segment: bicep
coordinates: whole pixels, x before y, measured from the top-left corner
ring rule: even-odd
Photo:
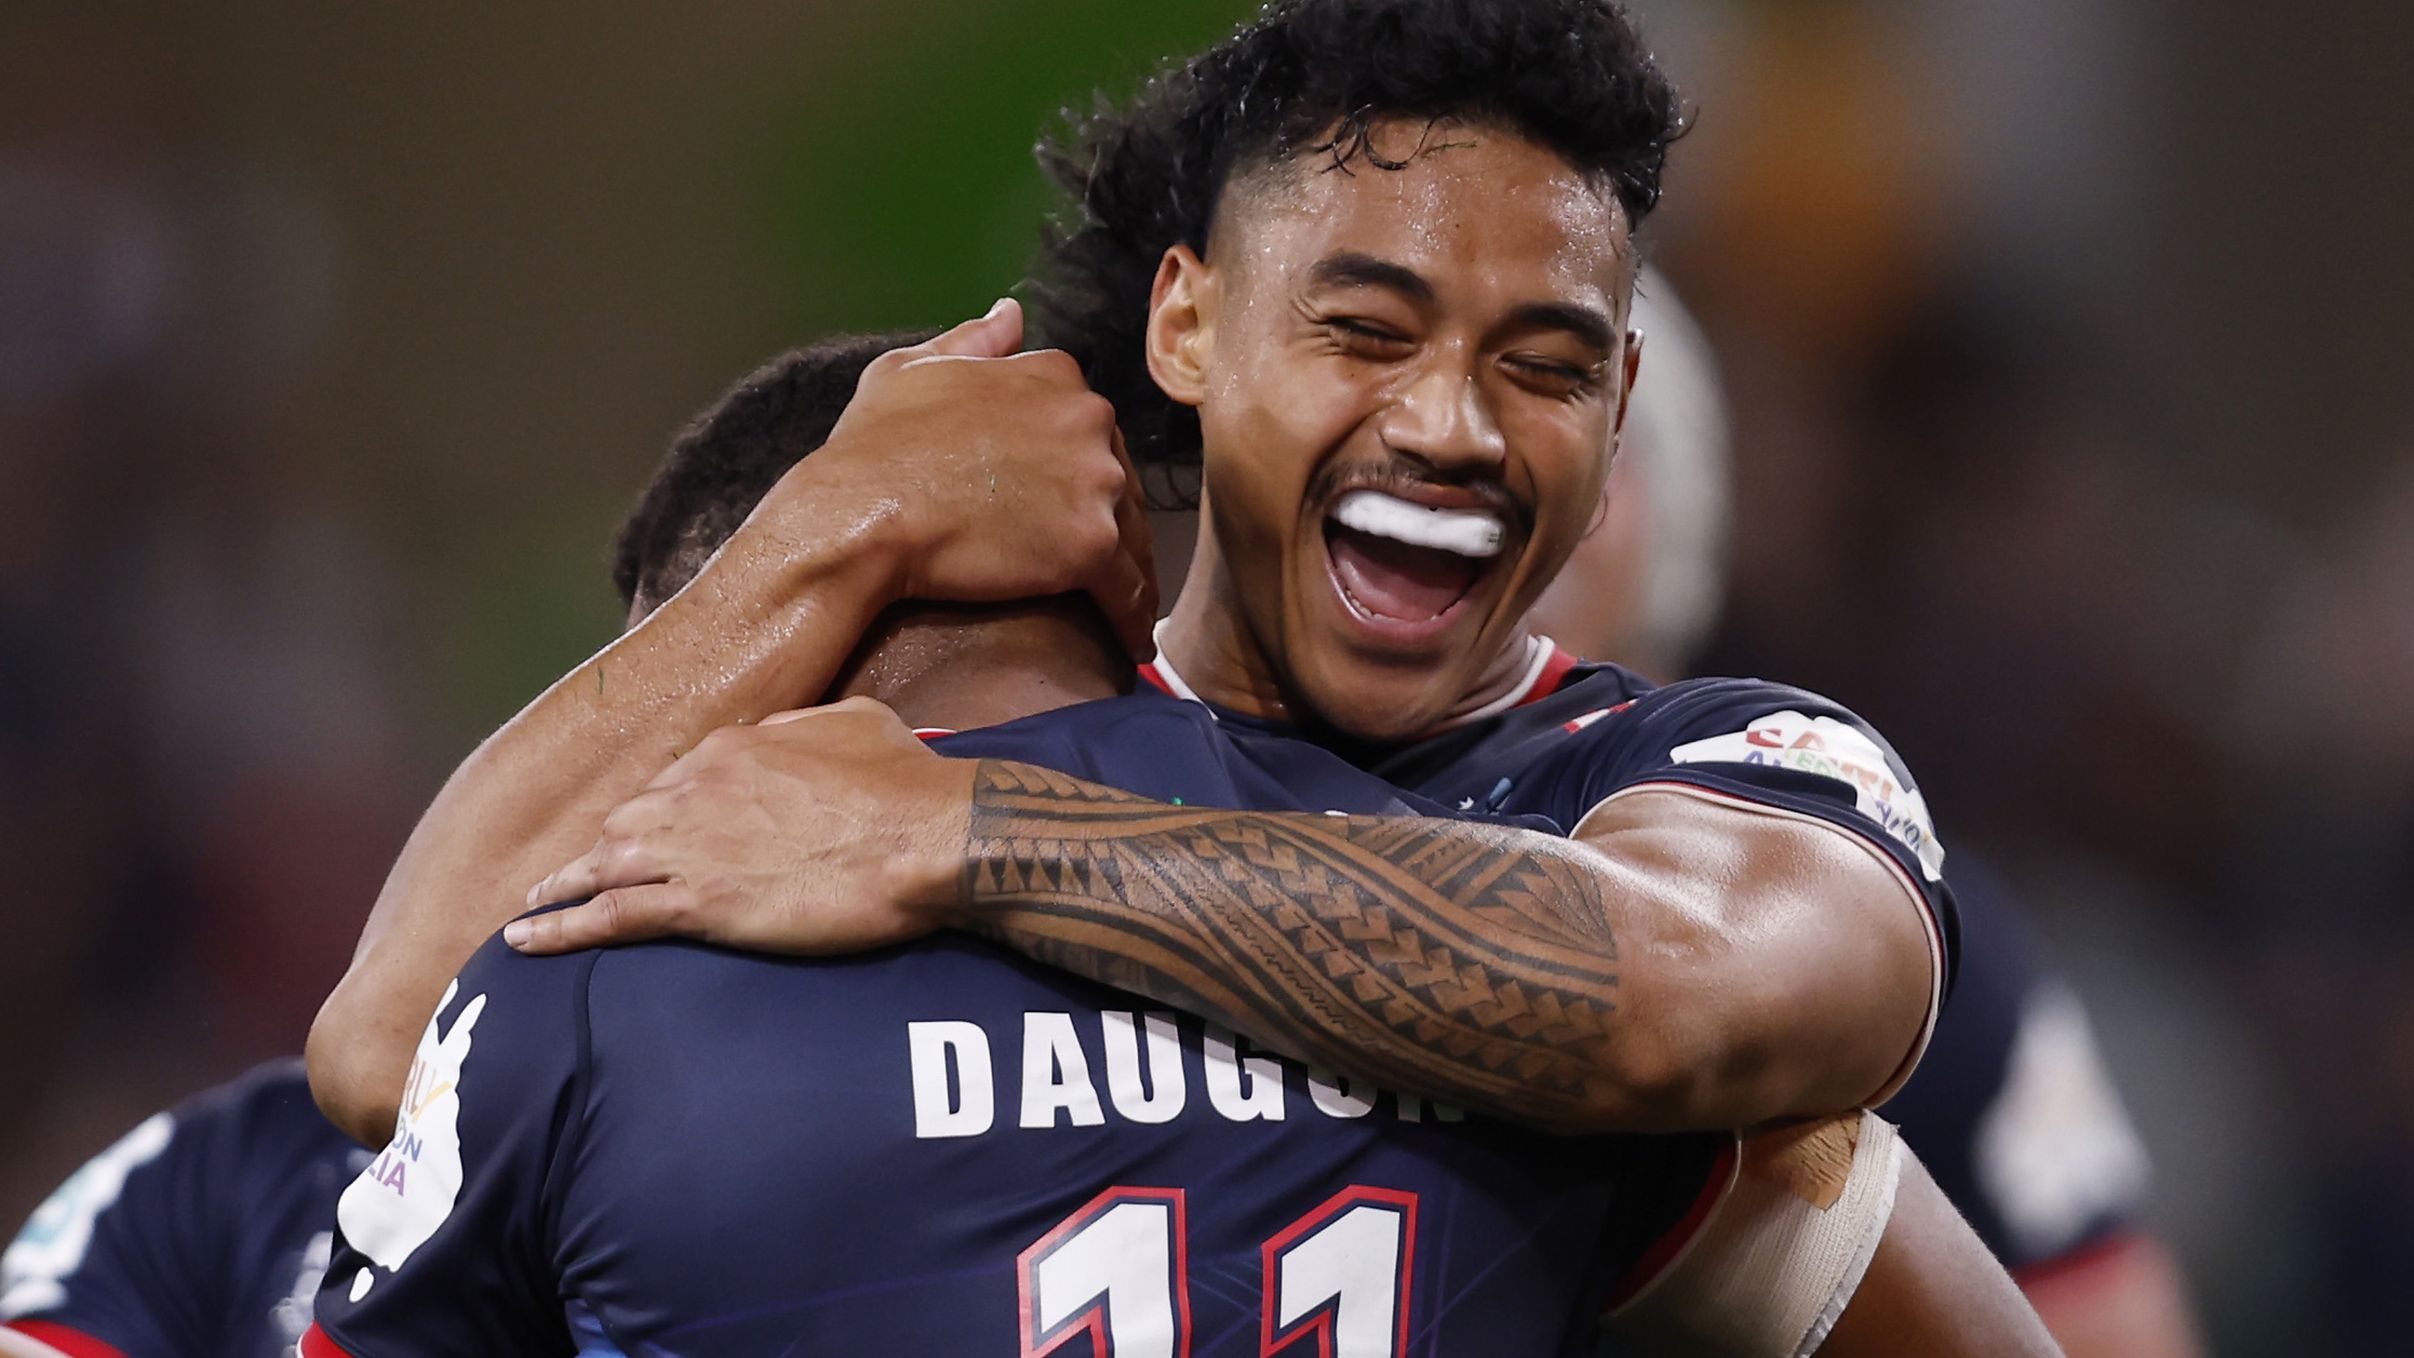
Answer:
[[[1736,1122],[1833,1111],[1867,1102],[1890,1087],[1923,1042],[1942,994],[1943,947],[1925,899],[1895,859],[1852,830],[1809,814],[1690,784],[1670,782],[1627,787],[1599,801],[1576,827],[1576,837],[1596,852],[1615,899],[1650,901],[1654,909],[1623,911],[1622,988],[1677,1035],[1676,1054],[1777,1101],[1773,1107],[1747,1099]]]

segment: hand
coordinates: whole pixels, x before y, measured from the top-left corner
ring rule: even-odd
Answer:
[[[757,951],[808,954],[849,953],[917,938],[940,927],[955,902],[968,829],[974,763],[933,754],[882,703],[854,697],[829,706],[779,714],[760,724],[719,729],[605,818],[602,836],[591,851],[551,874],[528,894],[530,905],[588,897],[576,907],[514,921],[504,932],[510,945],[530,953],[550,953],[676,935]]]
[[[1128,459],[1109,403],[1089,389],[1074,359],[1058,349],[1019,353],[1023,318],[1018,304],[1005,298],[987,315],[919,344],[874,359],[824,447],[805,460],[765,498],[771,514],[834,502],[894,513],[903,527],[896,596],[970,603],[1007,602],[1078,590],[1092,596],[1136,659],[1150,657],[1158,593],[1140,483]]]

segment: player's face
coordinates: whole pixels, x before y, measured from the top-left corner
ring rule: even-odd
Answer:
[[[1625,324],[1630,244],[1622,209],[1553,154],[1516,136],[1486,129],[1402,123],[1378,129],[1376,150],[1407,167],[1326,169],[1315,155],[1231,190],[1199,280],[1195,391],[1205,445],[1206,518],[1221,579],[1212,582],[1241,613],[1263,675],[1330,723],[1362,738],[1406,738],[1506,687],[1522,664],[1523,617],[1594,519],[1630,371]]]

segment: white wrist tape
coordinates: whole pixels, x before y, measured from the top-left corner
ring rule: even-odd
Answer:
[[[1649,1352],[1672,1351],[1728,1358],[1802,1358],[1819,1347],[1859,1285],[1890,1219],[1900,1175],[1902,1149],[1893,1126],[1865,1111],[1746,1138],[1735,1185],[1668,1269],[1610,1317],[1609,1329],[1623,1341]]]

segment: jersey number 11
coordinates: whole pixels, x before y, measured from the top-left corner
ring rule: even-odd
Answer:
[[[1100,1194],[1018,1256],[1023,1358],[1041,1358],[1086,1331],[1096,1358],[1188,1358],[1191,1340],[1185,1195],[1180,1188],[1112,1188]],[[1272,1354],[1313,1333],[1322,1358],[1398,1358],[1406,1351],[1417,1203],[1414,1193],[1355,1185],[1336,1194],[1263,1244],[1262,1353]]]

